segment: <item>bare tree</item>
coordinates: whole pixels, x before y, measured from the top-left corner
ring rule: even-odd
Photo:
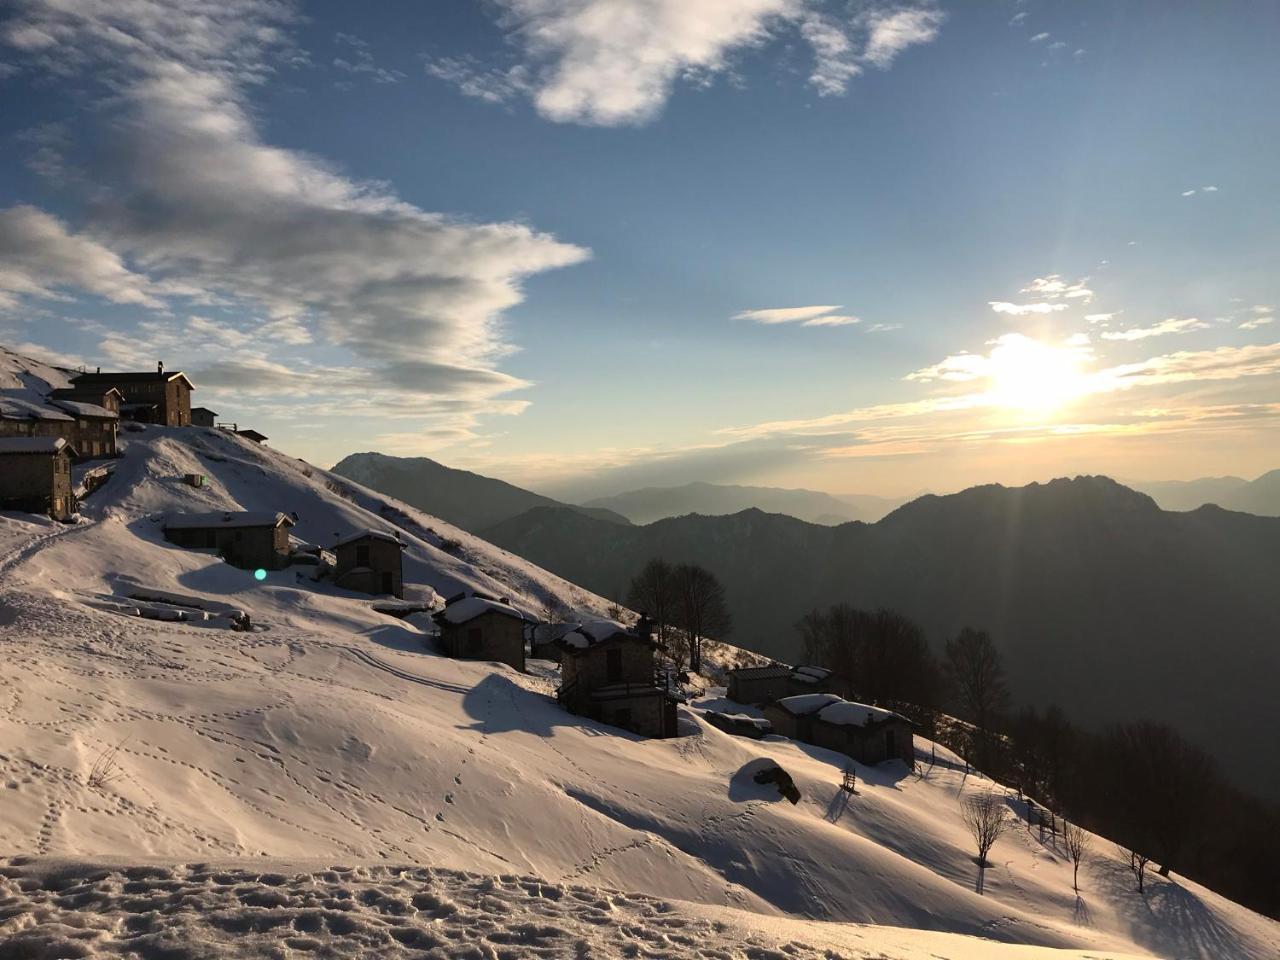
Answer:
[[[1081,863],[1092,842],[1092,835],[1079,826],[1064,820],[1062,833],[1065,849],[1073,865],[1073,890],[1078,891],[1078,874]]]
[[[539,608],[539,613],[543,621],[549,624],[559,622],[567,612],[567,605],[560,597],[552,593],[548,592],[543,598]]]
[[[1140,894],[1144,893],[1145,885],[1145,874],[1150,858],[1134,849],[1118,844],[1119,851],[1126,859],[1129,867],[1137,882],[1137,890]]]
[[[965,627],[954,639],[947,641],[945,648],[945,665],[961,707],[978,729],[979,747],[983,754],[978,762],[989,768],[991,759],[988,749],[991,728],[995,720],[1006,709],[1009,699],[999,652],[991,638],[986,632]]]
[[[676,600],[674,623],[686,635],[689,645],[690,670],[696,673],[701,669],[703,639],[711,636],[724,637],[731,629],[732,619],[728,609],[723,586],[715,575],[699,565],[685,563],[675,567],[673,573]]]
[[[677,603],[676,584],[672,565],[659,557],[648,561],[639,573],[631,580],[625,601],[631,609],[646,614],[655,625],[659,642],[667,642],[671,624]]]
[[[1005,805],[1002,798],[990,792],[969,797],[963,805],[961,813],[963,821],[969,829],[977,848],[977,858],[979,869],[978,881],[976,890],[979,894],[983,894],[985,869],[988,864],[986,858],[989,851],[1004,831],[1007,824]]]

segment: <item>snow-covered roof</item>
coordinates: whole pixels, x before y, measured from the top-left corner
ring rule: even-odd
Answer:
[[[72,449],[65,439],[61,437],[6,437],[0,439],[0,454],[41,454],[50,455],[55,454],[65,449],[72,453]]]
[[[821,667],[809,665],[799,665],[794,668],[792,672],[792,678],[797,681],[804,683],[818,683],[827,679],[831,675],[832,671],[828,669]]]
[[[385,532],[372,529],[365,529],[353,533],[341,539],[334,544],[334,549],[365,539],[375,539],[392,543],[403,548],[404,544],[394,536]]]
[[[50,402],[61,409],[78,416],[105,419],[119,419],[117,414],[99,405],[80,401],[60,399],[54,399]]]
[[[819,718],[826,722],[839,725],[865,726],[898,716],[892,711],[869,705],[847,701],[839,701],[821,709],[818,714]]]
[[[29,398],[20,396],[0,394],[0,418],[7,419],[33,419],[72,422],[74,418],[59,410],[47,405],[36,402]]]
[[[817,693],[815,694],[804,694],[783,698],[777,701],[777,705],[793,715],[807,715],[818,711],[832,704],[844,702],[841,698],[833,694]]]
[[[475,596],[466,596],[447,604],[444,610],[436,614],[436,618],[454,625],[465,623],[487,613],[492,612],[522,620],[528,619],[522,612],[508,603]]]
[[[614,638],[620,635],[627,638],[656,645],[652,639],[647,640],[638,633],[620,622],[605,619],[582,622],[561,637],[560,644],[576,649],[586,649]]]
[[[228,528],[273,527],[283,523],[293,526],[293,520],[281,512],[253,511],[214,511],[212,512],[186,513],[178,514],[166,519],[165,525],[166,529],[186,529],[216,527]]]

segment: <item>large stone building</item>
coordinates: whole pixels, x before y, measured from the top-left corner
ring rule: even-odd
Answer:
[[[444,653],[456,658],[502,662],[524,673],[525,667],[525,627],[530,619],[508,601],[477,593],[470,595],[462,594],[449,598],[444,609],[432,617],[440,630],[440,644]]]
[[[831,672],[821,667],[803,665],[791,667],[780,662],[763,666],[732,669],[727,672],[727,697],[741,704],[764,704],[790,696],[806,693],[828,692]]]
[[[77,510],[71,474],[71,461],[75,450],[61,437],[34,436],[30,437],[0,437],[0,509],[45,513],[57,520],[68,521]]]
[[[48,400],[37,400],[22,391],[0,391],[0,437],[60,437],[70,444],[80,459],[115,456],[117,452],[117,436],[118,416],[114,410],[88,401],[71,400],[59,395],[65,391],[56,391]]]
[[[559,701],[570,711],[650,737],[674,737],[677,727],[676,700],[656,679],[655,653],[658,648],[648,621],[643,619],[634,631],[612,620],[582,624],[556,642],[561,651],[561,685],[557,694]]]
[[[913,725],[909,719],[892,711],[870,705],[847,701],[833,694],[803,694],[784,698],[765,706],[763,711],[775,734],[843,753],[861,764],[874,764],[898,758],[910,766],[914,761]]]
[[[291,556],[289,532],[294,520],[282,513],[243,511],[214,511],[216,512],[175,514],[166,520],[164,530],[166,539],[180,547],[215,550],[227,563],[246,569],[279,569],[289,565]]]
[[[174,427],[191,426],[191,396],[194,386],[188,377],[180,371],[166,373],[161,362],[155,372],[100,372],[80,374],[72,378],[73,388],[76,392],[113,388],[119,391],[123,398],[119,412],[125,419]]]
[[[360,531],[338,541],[332,548],[336,558],[334,582],[338,586],[363,593],[389,595],[403,599],[403,572],[402,553],[404,546],[398,539],[384,532],[370,529]]]

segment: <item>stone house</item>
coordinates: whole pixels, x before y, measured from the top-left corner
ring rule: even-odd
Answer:
[[[775,734],[842,753],[859,763],[870,765],[899,758],[909,765],[914,762],[913,724],[909,719],[892,711],[870,705],[847,701],[833,694],[812,693],[787,697],[765,706],[763,711]]]
[[[569,711],[649,737],[672,737],[677,731],[676,700],[656,679],[655,651],[660,647],[652,637],[652,626],[643,618],[634,631],[610,620],[583,624],[563,636],[557,644],[561,652],[561,684],[556,697]]]
[[[192,423],[190,396],[195,387],[183,372],[165,372],[163,363],[158,363],[156,372],[83,373],[72,378],[73,390],[81,392],[114,388],[122,395],[120,414],[125,419],[168,426],[188,426]]]
[[[432,616],[440,631],[440,645],[443,652],[452,657],[505,663],[521,672],[525,672],[525,627],[530,619],[508,601],[476,593],[471,595],[462,594],[449,598],[444,609]]]
[[[71,463],[75,450],[63,437],[29,436],[25,437],[0,437],[0,509],[15,510],[36,513],[46,513],[55,520],[67,521],[75,514],[77,506],[71,474]]]
[[[336,585],[348,589],[365,593],[403,598],[403,575],[402,552],[404,545],[392,535],[377,530],[367,529],[353,534],[337,542],[332,549],[337,559],[333,578]]]
[[[743,704],[764,704],[797,694],[824,692],[829,690],[831,671],[821,667],[804,665],[792,667],[776,662],[765,666],[741,668],[726,670],[728,698]]]
[[[204,407],[193,407],[191,410],[191,422],[193,426],[210,427],[216,427],[216,420],[219,415],[217,412]]]
[[[289,531],[294,522],[289,516],[279,512],[231,511],[178,514],[167,518],[163,531],[167,540],[181,547],[214,550],[228,563],[244,569],[280,569],[289,565],[291,556]]]
[[[78,458],[85,459],[116,455],[118,415],[112,410],[97,404],[58,397],[59,390],[47,401],[42,402],[16,391],[0,392],[0,437],[61,437],[73,447]]]

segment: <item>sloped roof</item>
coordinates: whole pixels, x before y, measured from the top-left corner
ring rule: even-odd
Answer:
[[[274,527],[284,523],[292,527],[294,521],[283,512],[249,511],[214,511],[210,512],[184,513],[178,514],[166,519],[165,529],[227,528]]]
[[[812,665],[798,665],[791,672],[792,679],[804,683],[819,683],[831,676],[832,671],[826,668]]]
[[[786,677],[792,673],[792,669],[784,664],[776,663],[769,665],[731,669],[725,672],[730,676],[742,679],[772,679]]]
[[[457,625],[468,622],[488,613],[496,613],[523,621],[528,619],[521,611],[508,603],[477,596],[467,596],[448,603],[444,609],[434,615],[435,619]]]
[[[24,420],[28,419],[71,422],[74,418],[55,408],[35,401],[28,398],[11,394],[0,393],[0,418]]]
[[[249,428],[250,429],[236,430],[236,434],[257,442],[261,442],[270,439],[267,436],[253,429]]]
[[[394,536],[385,532],[372,529],[365,529],[353,533],[337,541],[334,545],[334,549],[365,539],[375,539],[392,543],[403,548],[404,544]]]
[[[194,389],[194,383],[181,371],[163,372],[153,371],[127,371],[123,372],[93,373],[78,374],[70,379],[78,387],[92,385],[108,386],[118,383],[167,382],[180,378],[186,382],[188,386]]]
[[[656,648],[657,644],[652,638],[646,638],[623,624],[612,620],[595,620],[582,623],[561,637],[556,643],[569,651],[581,651],[620,637],[626,639],[644,643]]]
[[[842,698],[832,694],[803,694],[784,698],[777,701],[777,705],[791,714],[797,716],[808,715],[816,712],[835,703],[843,703]]]
[[[192,413],[199,411],[205,412],[210,414],[214,416],[219,416],[218,412],[206,407],[201,406],[192,407]]]
[[[69,453],[74,454],[74,450],[63,437],[5,437],[0,439],[0,454],[14,454],[53,455],[65,450]]]
[[[818,713],[819,718],[829,723],[840,725],[867,726],[880,721],[900,716],[892,711],[869,705],[842,700],[822,708]]]
[[[85,417],[101,419],[119,419],[117,414],[99,405],[86,402],[54,398],[51,403],[61,409],[80,417]]]

